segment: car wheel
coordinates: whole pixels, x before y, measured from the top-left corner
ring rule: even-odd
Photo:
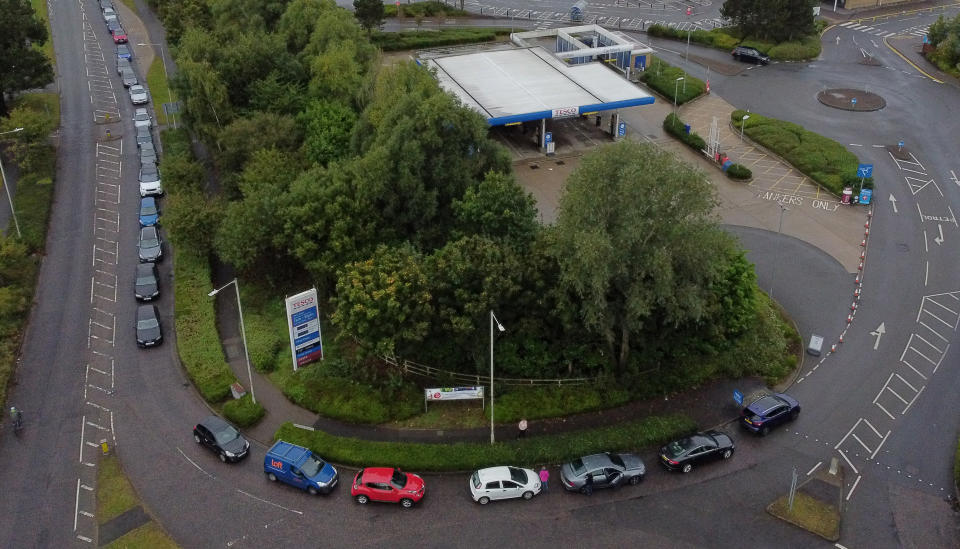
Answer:
[[[798,417],[800,412],[799,409],[796,409],[791,412],[790,417],[791,421],[796,420]]]
[[[490,501],[490,499],[488,497],[484,496],[485,497],[481,497],[478,501],[479,504],[484,505],[488,504]]]
[[[267,477],[271,482],[275,482],[277,481],[277,477],[273,473],[269,473],[268,472]]]
[[[364,505],[368,503],[369,502],[369,498],[365,495],[360,495],[356,496],[356,502],[359,504]]]
[[[226,463],[227,461],[227,457],[224,452],[219,452],[219,458],[221,461],[222,462]]]
[[[527,491],[522,494],[523,499],[528,500],[532,499],[533,495],[534,495],[533,492],[529,491]]]
[[[403,498],[405,499],[401,499],[400,504],[404,509],[408,509],[412,507],[414,503],[413,501],[407,498]]]
[[[770,430],[768,426],[764,426],[760,429],[759,433],[761,436],[765,436],[769,434]]]
[[[721,457],[725,460],[728,459],[732,456],[733,452],[731,449],[726,449],[723,453]]]
[[[689,463],[682,465],[681,472],[685,474],[690,472],[692,469],[692,465]]]
[[[629,483],[632,485],[636,485],[640,483],[643,479],[643,475],[637,475],[630,478]]]
[[[196,443],[199,444],[201,443],[201,440],[199,436],[200,435],[194,434],[193,437]]]
[[[307,491],[310,495],[314,495],[314,496],[318,494],[318,492],[316,488],[312,486],[310,486]]]

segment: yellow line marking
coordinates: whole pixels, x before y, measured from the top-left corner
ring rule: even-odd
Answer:
[[[883,41],[886,46],[892,51],[914,68],[919,72],[933,81],[937,83],[943,84],[944,82],[936,78],[929,74],[901,53],[895,48],[889,44],[886,38],[884,38]]]

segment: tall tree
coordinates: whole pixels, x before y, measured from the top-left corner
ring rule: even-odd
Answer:
[[[385,8],[382,0],[354,0],[353,4],[355,11],[355,16],[363,27],[367,30],[368,34],[371,33],[373,28],[379,28],[383,24],[385,15]]]
[[[724,273],[726,250],[716,245],[719,231],[710,213],[715,204],[714,192],[701,174],[654,147],[626,141],[604,147],[585,157],[578,168],[570,177],[560,203],[560,211],[554,234],[554,251],[560,266],[559,286],[568,300],[565,306],[605,342],[608,355],[619,373],[627,373],[633,340],[643,330],[655,322],[675,327],[707,316],[714,297],[713,285]]]
[[[469,235],[474,234],[509,243],[519,248],[527,248],[532,244],[538,228],[536,203],[532,195],[519,186],[511,175],[490,171],[477,186],[467,188],[461,200],[454,200],[453,207],[457,222],[457,234]]]
[[[43,44],[48,38],[45,23],[36,16],[29,0],[0,0],[0,116],[6,116],[8,112],[6,101],[7,94],[44,86],[53,81],[53,74],[50,62],[42,52],[34,46]]]

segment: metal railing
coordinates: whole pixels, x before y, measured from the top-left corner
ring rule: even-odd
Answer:
[[[394,357],[381,357],[385,362],[401,370],[406,374],[411,374],[434,379],[440,378],[472,385],[488,385],[490,380],[489,375],[469,374],[441,369],[421,364],[405,359],[401,361]],[[570,385],[580,385],[596,383],[600,381],[600,377],[560,378],[551,379],[533,378],[519,378],[495,377],[495,382],[504,385],[513,385],[542,386],[555,385],[559,386]]]

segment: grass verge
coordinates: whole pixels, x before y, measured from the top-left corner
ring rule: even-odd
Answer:
[[[799,125],[750,112],[743,131],[750,138],[785,159],[800,171],[834,194],[839,195],[845,186],[857,186],[860,180],[856,177],[859,159],[838,142],[805,129]],[[730,116],[736,127],[740,127],[743,123],[742,119],[748,112],[736,109]],[[873,184],[872,178],[867,178],[864,183],[864,188],[872,188]]]
[[[168,548],[175,549],[180,547],[153,521],[126,534],[104,547],[104,549],[163,549]]]
[[[372,42],[385,51],[394,51],[463,44],[494,41],[510,33],[509,29],[497,28],[463,28],[461,29],[454,29],[390,32],[377,32],[372,35]]]
[[[123,471],[118,458],[114,454],[101,458],[97,473],[97,506],[96,515],[100,526],[104,524],[139,505],[139,500],[132,486]],[[146,524],[129,532],[104,547],[110,548],[174,548],[178,547],[156,522],[151,521]]]
[[[147,86],[153,96],[152,106],[154,110],[155,118],[158,125],[166,125],[168,122],[167,117],[163,110],[162,104],[173,102],[173,100],[163,66],[163,61],[159,56],[155,56],[146,74]]]
[[[130,9],[133,13],[138,14],[139,12],[134,1],[135,0],[121,0],[124,5]]]
[[[705,90],[705,83],[701,80],[691,76],[681,69],[673,66],[654,56],[650,56],[649,60],[642,74],[641,79],[648,86],[667,98],[671,102],[675,101],[678,105],[683,104],[703,94]],[[680,77],[684,81],[677,82]]]
[[[47,29],[48,38],[39,48],[50,61],[55,70],[55,57],[52,30],[49,21],[48,6],[46,0],[30,0],[33,9],[39,19],[43,21]]]
[[[554,386],[532,387],[519,386],[496,390],[494,411],[497,423],[513,423],[525,418],[529,420],[558,417],[616,407],[629,403],[632,399],[631,392],[623,388],[594,385],[579,385],[577,386]],[[489,419],[489,406],[485,416]]]
[[[798,491],[795,495],[793,509],[788,509],[788,497],[784,496],[778,499],[768,506],[767,510],[770,514],[831,541],[838,541],[840,531],[840,512],[835,506],[825,503]]]
[[[603,451],[626,451],[655,446],[694,430],[696,426],[692,419],[682,415],[649,417],[641,420],[589,431],[540,436],[518,441],[502,442],[496,444],[478,443],[439,444],[376,442],[334,436],[321,431],[310,431],[294,427],[292,423],[283,424],[275,435],[275,439],[280,439],[310,448],[319,455],[336,463],[354,466],[392,466],[414,471],[468,471],[489,466],[507,464],[530,466],[545,463],[559,463],[580,456]]]

